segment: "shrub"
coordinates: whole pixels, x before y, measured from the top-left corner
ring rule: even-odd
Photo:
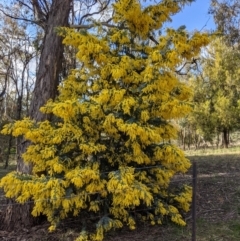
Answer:
[[[182,117],[191,110],[188,100],[191,90],[177,79],[176,68],[185,60],[191,60],[208,41],[205,34],[196,33],[190,38],[184,29],[175,30],[170,29],[156,41],[152,36],[153,31],[158,30],[170,15],[179,11],[178,1],[163,1],[159,4],[147,7],[143,11],[138,1],[121,0],[114,4],[115,13],[114,18],[116,26],[108,29],[104,26],[96,25],[91,32],[61,28],[60,33],[64,38],[64,43],[78,49],[76,56],[79,62],[79,68],[73,71],[59,88],[59,98],[54,101],[50,100],[40,111],[55,115],[55,122],[44,121],[38,123],[27,118],[4,127],[2,133],[18,136],[22,135],[32,143],[23,155],[24,161],[33,163],[33,173],[29,175],[13,172],[2,179],[1,184],[8,198],[14,198],[22,204],[30,200],[34,201],[33,216],[46,215],[51,225],[49,229],[54,230],[60,220],[72,215],[82,215],[82,219],[93,216],[96,223],[96,232],[88,233],[88,227],[83,224],[83,230],[78,240],[102,240],[105,231],[127,225],[133,230],[138,219],[155,224],[160,224],[167,218],[180,225],[186,225],[180,213],[189,210],[191,199],[191,188],[185,185],[177,191],[169,189],[170,180],[175,174],[186,172],[190,166],[182,151],[169,141],[176,137],[176,128],[171,120]]]

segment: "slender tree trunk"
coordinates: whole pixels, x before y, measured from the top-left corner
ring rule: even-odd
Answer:
[[[9,160],[11,151],[12,143],[12,135],[10,135],[8,142],[8,147],[5,159],[5,164],[4,168],[7,169],[9,165]]]
[[[228,147],[230,144],[230,133],[229,128],[227,132],[228,134],[227,133],[228,142]]]
[[[229,132],[227,128],[224,128],[223,131],[223,137],[222,141],[223,139],[223,144],[224,148],[228,148],[229,142]]]
[[[191,131],[189,127],[188,128],[188,150],[190,150],[191,149],[192,139]]]
[[[183,149],[186,150],[186,133],[185,126],[182,133],[182,141]]]
[[[45,26],[45,35],[43,40],[43,44],[35,86],[29,112],[29,117],[37,121],[42,121],[50,118],[50,117],[40,112],[39,108],[45,104],[50,99],[54,99],[57,93],[57,87],[59,80],[59,74],[61,70],[61,66],[63,55],[63,50],[62,39],[56,34],[56,28],[60,26],[68,26],[68,18],[70,11],[72,0],[53,0],[52,3]],[[14,200],[9,200],[9,204],[6,210],[3,220],[4,229],[13,230],[21,226],[27,227],[33,224],[33,219],[31,215],[31,205],[27,204],[22,205],[14,203],[12,206]],[[32,166],[24,163],[21,157],[22,153],[24,153],[29,145],[29,142],[25,140],[21,140],[18,144],[17,171],[26,174],[31,174]]]
[[[218,130],[217,133],[217,140],[216,144],[217,146],[217,150],[219,147],[220,139]]]
[[[178,139],[179,145],[183,146],[183,133],[182,128],[179,132],[179,138]]]

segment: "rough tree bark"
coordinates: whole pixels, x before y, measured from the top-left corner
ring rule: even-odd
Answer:
[[[62,65],[63,53],[64,48],[62,42],[62,38],[58,36],[56,32],[56,28],[60,26],[68,26],[68,17],[70,12],[71,4],[72,0],[53,0],[52,3],[51,8],[48,14],[48,17],[44,26],[45,34],[43,41],[38,70],[36,78],[35,86],[30,107],[29,116],[33,119],[37,121],[42,121],[50,118],[50,116],[46,115],[39,111],[40,107],[44,105],[49,99],[54,99],[57,93],[57,88],[59,81],[59,74],[61,70]],[[18,159],[18,163],[17,170],[24,173],[31,173],[31,165],[27,165],[22,161],[21,156]],[[21,152],[19,153],[24,153],[29,142],[23,141],[21,144]]]
[[[63,49],[62,40],[56,33],[56,27],[68,25],[68,19],[71,7],[72,0],[53,0],[50,7],[49,11],[45,16],[45,20],[43,26],[45,33],[43,41],[38,71],[37,73],[35,86],[31,103],[29,117],[37,121],[42,121],[50,118],[39,111],[39,108],[45,104],[50,98],[54,99],[56,95],[59,78],[59,74],[61,70],[61,66],[63,54]],[[13,204],[14,200],[9,200],[9,204],[3,217],[3,225],[5,230],[13,230],[23,226],[28,227],[34,223],[34,220],[31,215],[31,205],[28,203],[23,205]],[[21,157],[21,153],[24,153],[29,144],[29,142],[22,140],[19,146],[19,154],[17,162],[17,171],[23,173],[30,174],[32,170],[32,166],[24,163]],[[37,0],[32,0],[33,8],[39,10],[39,4]],[[41,14],[40,10],[37,14]]]

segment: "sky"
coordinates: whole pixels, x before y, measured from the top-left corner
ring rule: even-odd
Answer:
[[[174,28],[177,28],[183,25],[185,25],[188,31],[192,31],[196,30],[200,31],[201,30],[214,30],[215,26],[212,15],[209,15],[208,12],[210,5],[210,0],[197,0],[190,5],[185,6],[182,11],[177,14],[172,18],[172,22],[167,25]]]

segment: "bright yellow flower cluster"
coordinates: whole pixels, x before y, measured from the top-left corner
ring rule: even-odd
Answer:
[[[56,121],[52,122],[47,121],[36,123],[28,118],[4,127],[2,133],[23,136],[32,142],[23,156],[24,160],[33,164],[33,175],[22,175],[18,173],[12,173],[1,179],[0,186],[4,188],[7,197],[14,198],[19,202],[34,201],[33,216],[45,214],[51,223],[50,231],[54,230],[58,222],[70,214],[77,215],[88,212],[92,215],[100,216],[95,233],[82,232],[77,240],[103,240],[104,232],[127,225],[131,229],[135,229],[137,217],[152,224],[161,224],[167,216],[174,222],[181,225],[185,224],[178,210],[188,211],[191,200],[191,189],[185,186],[180,194],[168,188],[171,178],[177,173],[185,173],[190,166],[189,160],[185,159],[183,152],[168,141],[176,137],[177,130],[172,123],[173,119],[181,118],[190,111],[189,98],[192,92],[177,77],[175,71],[185,61],[195,56],[208,41],[205,34],[196,33],[190,38],[185,31],[169,30],[159,38],[157,43],[147,43],[146,39],[167,20],[171,14],[178,12],[180,8],[177,1],[167,0],[144,9],[137,0],[119,0],[114,5],[115,12],[114,20],[121,28],[115,27],[108,31],[85,32],[65,28],[62,32],[63,42],[76,48],[78,52],[76,56],[80,67],[72,71],[65,81],[59,87],[59,96],[55,101],[50,100],[40,111],[56,116]],[[140,216],[132,216],[133,210]]]
[[[116,13],[114,17],[114,21],[118,23],[119,22],[126,21],[129,29],[133,32],[139,35],[145,39],[151,31],[161,28],[162,24],[167,21],[168,21],[171,15],[176,13],[181,9],[176,1],[171,1],[165,0],[153,6],[151,5],[146,8],[142,10],[141,6],[137,0],[123,0],[115,3],[114,5]]]

